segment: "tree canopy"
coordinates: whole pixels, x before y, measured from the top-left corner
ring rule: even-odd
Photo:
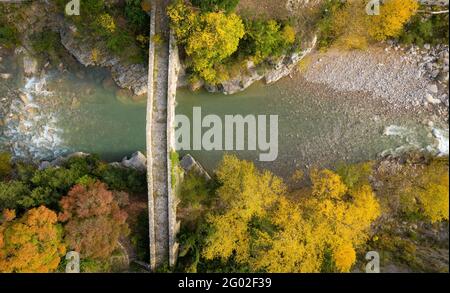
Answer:
[[[57,214],[43,206],[27,211],[21,218],[14,220],[15,214],[12,210],[4,210],[3,217],[3,221],[0,226],[0,272],[9,272],[26,273],[30,272],[43,273],[55,271],[60,263],[61,258],[65,253],[65,248],[62,237],[62,228],[57,223]]]
[[[119,238],[123,235],[127,235],[128,231],[128,225],[126,224],[127,214],[120,208],[119,203],[127,201],[126,198],[119,201],[112,192],[108,190],[105,184],[98,181],[90,182],[88,181],[85,185],[81,184],[77,184],[69,191],[68,195],[62,198],[60,202],[62,211],[59,215],[59,220],[65,223],[65,240],[70,248],[80,253],[81,258],[102,260],[108,258],[117,247]],[[118,195],[127,197],[127,195],[122,193]]]
[[[252,163],[238,160],[236,157],[227,155],[217,170],[217,177],[222,185],[217,191],[220,204],[219,210],[209,214],[208,221],[212,227],[202,254],[207,259],[221,259],[225,261],[232,257],[239,263],[250,265],[253,271],[284,272],[318,272],[323,270],[323,266],[330,251],[332,257],[331,261],[338,271],[345,272],[350,270],[356,259],[355,249],[367,239],[370,225],[380,214],[380,207],[370,186],[365,184],[350,190],[339,175],[329,170],[316,170],[311,173],[312,186],[310,190],[294,196],[288,194],[283,181],[268,171],[259,172]]]

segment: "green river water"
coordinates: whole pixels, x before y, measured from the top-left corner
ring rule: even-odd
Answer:
[[[202,91],[193,93],[185,89],[178,90],[176,113],[192,117],[192,107],[202,107],[202,115],[215,114],[221,117],[227,114],[258,115],[263,114],[279,116],[279,147],[278,158],[273,162],[258,162],[259,153],[254,151],[237,151],[239,157],[255,161],[259,166],[268,168],[278,174],[286,177],[295,169],[304,169],[314,165],[331,167],[341,162],[353,162],[375,158],[383,152],[413,148],[437,147],[429,128],[420,123],[416,114],[407,112],[393,115],[389,112],[390,108],[368,94],[360,93],[337,93],[321,85],[314,85],[304,82],[301,77],[297,76],[292,79],[287,78],[273,85],[255,84],[244,92],[230,96],[209,93]],[[79,70],[76,74],[65,72],[51,71],[45,78],[45,89],[51,94],[42,95],[42,89],[28,92],[42,110],[45,117],[53,122],[50,133],[45,127],[46,120],[29,119],[28,127],[18,134],[13,132],[20,128],[11,123],[9,127],[14,129],[2,134],[3,148],[10,148],[20,157],[31,153],[37,159],[48,159],[53,155],[79,151],[98,154],[107,161],[120,160],[138,150],[145,152],[145,102],[134,102],[126,98],[118,98],[117,89],[110,81],[109,74],[104,70],[88,68]],[[208,170],[213,170],[223,155],[223,151],[191,151],[190,153],[200,161]],[[51,146],[41,155],[39,148],[43,143],[35,143],[40,134],[50,136]],[[15,76],[15,85],[22,90],[32,81],[21,76]],[[37,133],[28,143],[26,139],[27,131]],[[13,144],[7,142],[13,140],[14,135],[25,135]],[[382,135],[388,126],[391,126],[391,135]],[[33,123],[45,130],[35,131]],[[23,152],[21,148],[32,148],[32,152]],[[35,83],[42,81],[41,76]]]

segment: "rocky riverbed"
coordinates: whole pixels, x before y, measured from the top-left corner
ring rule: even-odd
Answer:
[[[317,53],[312,56],[304,75],[307,81],[326,85],[338,91],[364,92],[372,95],[389,104],[392,111],[400,111],[404,109],[414,109],[418,112],[428,112],[432,121],[439,120],[443,121],[448,120],[448,77],[449,47],[443,45],[435,47],[427,46],[423,49],[416,47],[404,48],[394,44],[383,46],[373,47],[363,51],[345,51],[330,50],[325,53]]]

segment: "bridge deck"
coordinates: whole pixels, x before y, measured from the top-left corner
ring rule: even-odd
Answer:
[[[167,133],[167,112],[168,90],[169,52],[169,22],[166,13],[166,8],[171,0],[156,0],[152,4],[149,62],[149,79],[147,109],[147,131],[148,185],[150,240],[150,265],[154,269],[168,263],[169,256],[169,210],[168,206],[169,200],[168,183],[167,152],[168,148]]]

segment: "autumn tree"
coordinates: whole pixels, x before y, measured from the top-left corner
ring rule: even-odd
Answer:
[[[419,4],[417,0],[386,0],[388,1],[383,1],[383,5],[381,5],[380,10],[380,15],[375,15],[370,17],[370,33],[373,38],[377,40],[384,40],[390,37],[397,37],[402,31],[404,26],[408,21],[417,11],[419,7]]]
[[[267,171],[261,172],[257,170],[253,163],[245,161],[241,161],[234,156],[225,155],[223,160],[216,173],[218,179],[222,185],[217,192],[219,200],[223,205],[221,211],[210,215],[207,219],[211,225],[214,232],[207,238],[207,246],[203,252],[204,257],[207,259],[219,258],[225,260],[234,254],[238,262],[246,262],[250,256],[250,239],[248,231],[248,227],[253,217],[264,217],[277,198],[286,192],[286,188],[281,179]]]
[[[120,203],[127,203],[126,198],[118,201],[117,195],[108,190],[106,185],[98,181],[92,182],[85,180],[86,184],[77,184],[69,191],[68,195],[62,198],[60,202],[62,211],[59,215],[59,219],[65,223],[65,239],[70,249],[80,252],[82,259],[106,260],[117,247],[119,238],[123,235],[127,235],[128,231],[128,226],[126,223],[127,216],[126,212],[121,209]],[[123,192],[120,195],[127,197]]]
[[[400,217],[406,220],[416,219],[434,222],[445,221],[449,219],[449,168],[448,157],[440,158],[432,158],[419,153],[412,153],[402,156],[401,162],[396,160],[384,161],[379,164],[377,171],[374,175],[377,181],[382,183],[378,192],[384,209],[389,213]]]
[[[218,68],[225,59],[233,54],[238,49],[239,41],[244,35],[244,25],[240,17],[234,13],[226,14],[220,12],[198,13],[195,12],[180,1],[179,1],[168,8],[168,15],[180,44],[184,44],[186,54],[190,57],[193,69],[201,78],[210,83],[216,83],[224,79],[224,76],[220,76]]]
[[[408,21],[416,12],[418,8],[418,1],[414,0],[392,0],[382,1],[379,15],[368,15],[367,10],[368,0],[352,0],[346,1],[332,0],[327,3],[327,11],[326,16],[319,25],[322,35],[321,43],[329,46],[332,41],[336,46],[352,49],[363,49],[367,47],[370,42],[384,40],[388,38],[397,37],[402,31],[404,26]]]
[[[287,195],[286,188],[282,180],[267,171],[262,172],[257,170],[252,163],[240,160],[232,156],[225,156],[217,172],[218,178],[222,185],[217,192],[221,204],[219,210],[209,215],[208,220],[212,228],[202,255],[207,259],[219,258],[226,261],[232,257],[239,263],[247,264],[255,271],[282,272],[320,272],[327,256],[331,252],[331,261],[338,272],[349,272],[356,259],[356,248],[367,240],[369,229],[372,223],[380,214],[380,207],[370,185],[356,185],[350,190],[339,175],[329,170],[314,170],[310,175],[312,183],[310,190],[302,191],[301,194]]]
[[[13,210],[5,210],[3,214],[3,222],[0,226],[0,272],[15,272],[19,273],[24,272],[32,272],[43,273],[55,271],[60,263],[61,256],[65,254],[65,247],[62,240],[62,229],[57,223],[57,214],[43,206],[27,211],[20,219],[14,220],[15,214]]]

